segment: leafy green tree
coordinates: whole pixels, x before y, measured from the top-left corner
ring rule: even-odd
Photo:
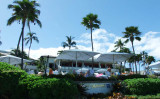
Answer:
[[[135,55],[134,44],[134,40],[136,40],[140,41],[142,39],[139,37],[141,34],[141,33],[138,29],[138,27],[130,26],[131,27],[126,27],[125,30],[125,32],[123,32],[124,36],[123,38],[127,38],[126,39],[125,43],[128,43],[130,41],[132,46],[133,52]],[[137,74],[137,69],[136,62],[135,60],[135,66],[136,72]]]
[[[22,56],[23,54],[24,59],[29,59],[29,58],[24,50],[23,53],[22,52],[20,49],[16,50],[18,49],[14,49],[12,50],[11,50],[10,54],[14,56],[22,58]],[[16,53],[17,53],[17,54],[16,55]]]
[[[76,43],[77,42],[73,41],[74,37],[68,36],[65,37],[67,38],[66,42],[62,42],[62,45],[65,49],[65,47],[69,47],[69,49],[72,47],[76,47]]]
[[[115,42],[115,46],[113,46],[117,49],[114,50],[120,49],[120,52],[122,50],[124,46],[124,41],[123,43],[121,39],[117,39],[119,40]]]
[[[29,57],[31,45],[33,40],[37,42],[38,44],[39,42],[38,37],[36,37],[36,33],[28,33],[26,39],[25,37],[26,45],[29,43],[30,43],[29,47],[28,56]]]
[[[12,2],[14,3],[14,5],[10,4],[9,6],[8,4],[8,8],[13,10],[13,13],[11,19],[10,17],[7,23],[7,25],[11,25],[13,22],[18,21],[20,25],[20,22],[22,22],[22,28],[20,36],[18,41],[17,50],[19,49],[19,46],[21,38],[22,38],[22,53],[23,51],[24,35],[24,31],[25,25],[27,20],[31,20],[29,21],[33,22],[33,17],[37,17],[38,19],[38,17],[34,15],[37,15],[39,12],[39,10],[35,9],[37,8],[35,7],[39,5],[34,1],[24,0],[20,1],[16,1]],[[23,52],[22,55],[22,62],[21,67],[23,70]]]
[[[42,56],[41,56],[38,61],[37,64],[38,64],[37,67],[39,71],[44,71],[46,76],[47,62],[48,64],[47,58],[46,58]]]

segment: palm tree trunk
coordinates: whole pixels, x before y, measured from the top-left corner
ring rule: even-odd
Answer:
[[[28,53],[28,57],[29,59],[30,50],[32,42],[31,40],[30,44]]]
[[[23,69],[23,57],[24,59],[23,55],[24,57],[23,53],[24,55],[23,51],[24,47],[23,49],[24,41],[24,33],[25,21],[27,19],[23,18],[25,19],[21,22],[23,22],[22,25],[22,51],[21,64],[21,69]]]
[[[19,45],[21,40],[22,34],[23,31],[22,30],[18,41],[16,53],[15,52],[16,56],[18,55]],[[23,28],[23,27],[22,26],[22,28]]]
[[[133,44],[133,42],[131,42],[134,55],[134,59],[135,65],[136,75],[137,73],[137,69],[135,57],[135,52]]]
[[[92,47],[92,51],[94,51],[93,47],[93,43],[92,32],[92,26],[91,29],[91,41]],[[94,55],[92,58],[92,68],[93,70],[94,62]]]
[[[120,64],[120,75],[122,72],[122,61]]]
[[[140,61],[139,63],[139,75],[140,73]]]
[[[126,61],[124,61],[124,72],[126,68],[126,65],[125,67]]]
[[[133,73],[134,75],[134,66],[132,62]]]

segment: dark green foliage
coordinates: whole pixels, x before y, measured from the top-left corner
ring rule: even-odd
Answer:
[[[76,47],[76,43],[77,42],[73,41],[74,37],[68,36],[65,37],[67,38],[66,42],[62,42],[62,44],[63,48],[68,47],[69,47],[69,49],[72,47]]]
[[[40,76],[32,75],[26,75],[28,74],[24,71],[16,67],[10,65],[6,63],[1,63],[0,61],[0,98],[4,99],[2,98],[6,97],[8,99],[76,99],[79,95],[78,87],[77,86],[73,81],[64,79],[48,78],[45,78]]]
[[[128,79],[123,81],[123,84],[127,85],[126,86],[125,94],[131,94],[134,95],[132,94],[141,95],[155,94],[160,93],[160,79],[146,78],[141,78],[137,79]]]
[[[24,71],[14,66],[8,65],[10,64],[0,62],[0,96],[2,95],[12,99],[16,99],[15,96],[16,94],[17,96],[17,93],[19,81],[27,76],[27,73]]]
[[[124,75],[121,75],[117,76],[117,79],[120,80],[132,79],[139,78],[147,78],[147,75],[134,74],[132,75],[126,75],[128,76]]]
[[[75,99],[79,94],[77,87],[77,85],[72,82],[72,81],[64,79],[49,78],[45,78],[47,79],[37,76],[39,77],[35,76],[28,76],[27,78],[22,80],[20,83],[21,89],[23,88],[23,92],[27,93],[28,93],[28,97],[31,99]],[[26,93],[25,98],[27,95]],[[26,91],[27,89],[27,92]]]

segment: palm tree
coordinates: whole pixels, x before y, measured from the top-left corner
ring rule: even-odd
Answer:
[[[98,15],[96,14],[91,13],[89,14],[85,17],[84,17],[82,22],[80,23],[86,27],[86,29],[90,29],[91,31],[91,41],[92,47],[92,51],[94,51],[93,42],[92,34],[92,30],[97,29],[98,29],[101,24],[100,20],[96,19],[98,18]],[[93,70],[94,59],[92,56],[92,68]]]
[[[28,16],[27,20],[27,24],[29,29],[29,32],[31,32],[30,26],[30,22],[33,23],[35,24],[33,25],[38,24],[41,29],[42,26],[41,21],[38,19],[40,14],[40,10],[39,10],[35,8],[41,6],[37,3],[35,2],[37,1],[31,1],[34,5],[34,9],[32,10],[32,14]]]
[[[148,57],[148,53],[144,51],[143,50],[140,54],[142,55],[142,59],[143,63],[142,66],[145,66],[147,57]]]
[[[13,12],[11,19],[10,17],[7,23],[7,25],[11,25],[14,21],[18,21],[20,25],[20,20],[22,23],[22,28],[20,36],[18,41],[17,50],[19,49],[19,46],[21,38],[22,38],[22,53],[23,51],[24,34],[24,30],[25,26],[27,20],[30,20],[32,23],[34,18],[32,17],[36,17],[38,20],[38,16],[39,10],[35,9],[37,8],[35,7],[39,5],[34,1],[24,0],[22,1],[16,1],[12,2],[16,5],[9,4],[11,5],[8,5],[8,8],[13,10],[14,14]],[[23,70],[23,52],[22,55],[22,62],[21,67]]]
[[[29,58],[26,53],[26,52],[23,51],[23,54],[22,52],[19,48],[18,50],[16,49],[12,49],[10,53],[11,55],[22,58],[22,53],[24,58],[25,59],[29,59]],[[16,53],[17,53],[17,54],[16,55]]]
[[[155,62],[155,58],[152,56],[148,56],[146,60],[146,62],[149,66],[152,62]]]
[[[149,56],[146,58],[146,62],[148,65],[147,72],[149,69],[149,65],[153,62],[155,62],[155,58],[153,56]]]
[[[119,52],[127,53],[131,53],[130,49],[125,47],[124,48],[123,46]],[[124,60],[124,70],[125,68],[126,60],[125,62]]]
[[[127,31],[123,32],[124,36],[124,38],[127,38],[125,42],[126,43],[130,41],[132,46],[133,52],[135,55],[134,44],[133,43],[135,39],[139,41],[142,39],[138,36],[141,35],[141,32],[139,32],[138,27],[130,26],[131,27],[126,27],[125,30]],[[135,63],[136,73],[137,73],[136,60]]]
[[[114,50],[120,49],[120,52],[124,46],[124,42],[121,41],[121,39],[117,39],[119,40],[115,42],[115,46],[113,46],[117,49]]]
[[[57,55],[59,55],[65,50],[59,50],[57,53]]]
[[[37,34],[35,33],[28,33],[27,36],[29,36],[25,38],[26,44],[26,46],[29,42],[30,43],[29,47],[28,56],[29,57],[31,45],[32,44],[32,40],[37,41],[35,42],[39,43],[38,37],[34,36]]]
[[[92,34],[92,30],[99,28],[99,25],[101,25],[101,22],[97,19],[98,17],[98,15],[91,13],[89,14],[85,17],[84,17],[82,22],[80,23],[86,27],[86,28],[91,30],[91,41],[92,47],[92,51],[94,51],[93,44]]]
[[[142,61],[142,55],[140,54],[136,54],[135,59],[139,65],[139,75],[140,73],[140,61]]]
[[[67,38],[66,42],[62,42],[62,45],[65,49],[65,47],[69,47],[69,49],[72,47],[76,47],[76,42],[71,40],[75,39],[73,38],[75,37],[67,36],[65,37]]]
[[[134,68],[133,63],[135,59],[134,58],[136,57],[133,56],[128,59],[129,65],[132,71],[134,72]],[[131,65],[132,65],[132,66],[131,67]]]

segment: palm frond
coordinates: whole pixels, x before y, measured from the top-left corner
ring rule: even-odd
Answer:
[[[136,40],[140,41],[142,39],[139,37],[135,37]]]
[[[7,25],[11,25],[15,20],[16,22],[17,17],[15,16],[11,16],[13,17],[9,18],[8,22],[7,20]]]

